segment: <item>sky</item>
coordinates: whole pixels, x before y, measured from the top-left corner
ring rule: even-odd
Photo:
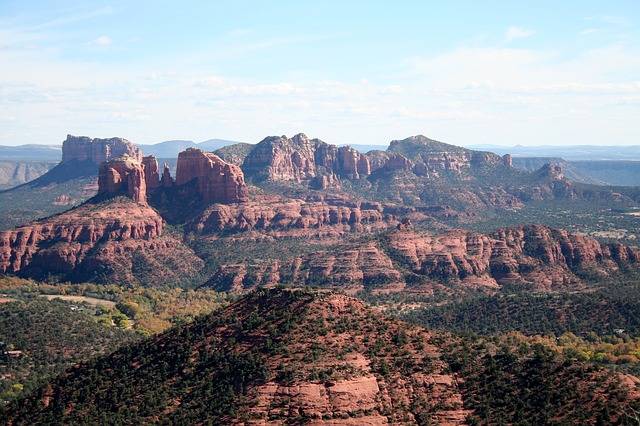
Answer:
[[[201,140],[220,138],[256,143],[269,135],[291,135],[302,132],[334,144],[383,144],[417,134],[457,145],[640,145],[640,1],[517,1],[303,1],[118,1],[0,0],[0,145],[59,144],[69,134],[97,137],[119,136],[143,144],[175,139]]]

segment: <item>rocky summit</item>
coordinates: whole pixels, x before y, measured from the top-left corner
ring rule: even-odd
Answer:
[[[121,157],[104,162],[100,165],[98,183],[98,194],[103,196],[107,195],[112,196],[120,194],[125,194],[130,198],[137,202],[146,203],[147,181],[145,166],[134,158],[125,155]],[[149,169],[149,175],[153,177],[153,171]]]
[[[225,162],[214,154],[205,152],[195,148],[189,148],[178,155],[175,184],[179,186],[191,183],[196,185],[198,194],[204,202],[237,203],[247,201],[248,197],[248,192],[243,173],[239,167]]]
[[[105,161],[125,155],[127,155],[139,161],[142,161],[142,151],[134,144],[125,139],[116,137],[107,139],[93,138],[82,136],[77,136],[67,135],[62,147],[62,163],[74,161],[84,162],[89,161],[98,165]]]

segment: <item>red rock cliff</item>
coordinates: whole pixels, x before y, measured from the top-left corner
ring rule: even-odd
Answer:
[[[62,162],[75,161],[91,161],[96,164],[100,164],[105,161],[125,155],[132,157],[138,161],[142,161],[142,152],[136,145],[125,139],[121,138],[113,138],[105,139],[91,138],[84,136],[76,136],[68,135],[62,146]]]
[[[133,158],[125,155],[125,156],[110,160],[101,164],[99,169],[98,190],[98,195],[110,195],[125,194],[130,198],[137,202],[146,203],[146,187],[145,168],[140,162]]]
[[[640,257],[640,250],[619,244],[606,244],[589,237],[539,225],[528,225],[501,229],[491,234],[486,235],[465,231],[453,231],[439,235],[428,235],[409,232],[397,232],[390,237],[391,247],[402,256],[415,272],[437,280],[466,282],[470,284],[494,286],[508,284],[524,284],[536,289],[552,289],[580,283],[577,273],[588,272],[606,276],[627,268],[637,268]]]
[[[305,134],[298,134],[290,138],[283,136],[266,138],[254,147],[245,159],[242,167],[248,175],[258,180],[285,181],[303,182],[313,179],[320,182],[325,175],[327,180],[334,176],[342,177],[350,179],[360,179],[367,176],[371,173],[371,165],[367,156],[348,146],[340,147],[328,144],[318,139],[309,139]]]
[[[163,229],[163,220],[154,210],[146,206],[125,201],[97,209],[90,203],[79,208],[8,231],[0,231],[0,272],[16,273],[30,266],[36,266],[54,273],[69,272],[79,265],[97,244],[112,241],[123,243],[129,240],[150,241],[160,236]]]
[[[160,186],[160,180],[159,167],[157,159],[152,155],[143,157],[142,162],[144,169],[146,186],[148,190],[152,190]]]
[[[189,148],[178,155],[175,185],[183,185],[195,180],[200,196],[207,202],[234,203],[246,202],[248,198],[248,190],[244,180],[244,175],[240,167],[225,162],[213,153],[207,153],[195,148]]]

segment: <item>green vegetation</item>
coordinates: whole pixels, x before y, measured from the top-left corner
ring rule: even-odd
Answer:
[[[453,372],[464,378],[461,384],[466,408],[473,409],[473,414],[467,419],[473,424],[636,424],[636,414],[640,408],[640,402],[629,399],[628,390],[621,385],[620,378],[592,365],[576,362],[540,343],[532,343],[518,335],[481,339],[470,339],[442,338],[443,353]]]
[[[197,316],[210,312],[228,303],[228,296],[208,289],[199,290],[176,288],[125,287],[117,285],[81,284],[59,284],[53,285],[15,278],[0,277],[0,294],[20,300],[30,300],[36,297],[62,295],[68,298],[73,297],[90,298],[84,301],[99,307],[101,321],[109,324],[116,322],[131,326],[134,330],[146,335],[161,332],[174,325],[190,322]],[[90,299],[97,299],[108,303],[99,303]]]
[[[110,320],[106,321],[106,316],[102,309],[80,303],[71,303],[57,299],[49,301],[43,298],[33,298],[14,301],[0,304],[0,341],[5,344],[0,349],[0,401],[7,401],[29,392],[65,369],[75,364],[112,351],[121,346],[135,341],[140,336],[132,331],[123,329],[123,324],[119,327]]]

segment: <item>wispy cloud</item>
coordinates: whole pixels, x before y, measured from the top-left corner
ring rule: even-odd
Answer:
[[[112,43],[112,39],[109,37],[105,35],[101,35],[95,39],[89,44],[91,44],[99,46],[104,47],[110,46]]]
[[[587,28],[579,32],[580,35],[588,35],[597,33],[601,31],[601,29],[599,28]]]
[[[521,27],[517,26],[510,26],[505,33],[505,39],[508,41],[512,41],[518,39],[527,38],[533,36],[535,33],[535,31]]]

